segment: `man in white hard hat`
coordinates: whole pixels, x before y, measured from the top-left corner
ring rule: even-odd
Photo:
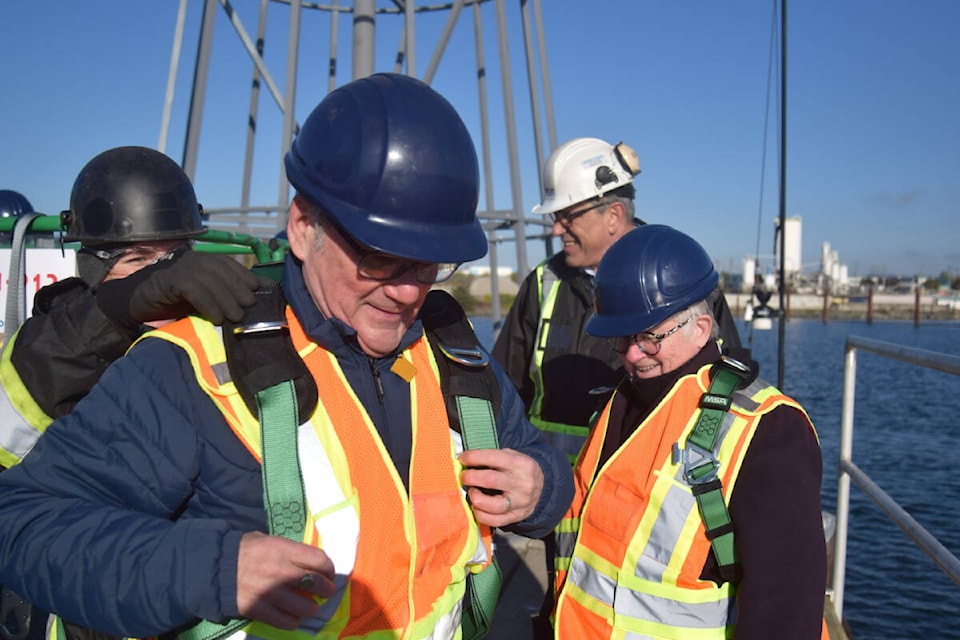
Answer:
[[[625,375],[619,359],[607,340],[587,335],[583,329],[593,310],[594,272],[607,250],[622,236],[645,222],[635,216],[635,177],[641,172],[637,153],[625,143],[611,144],[599,138],[575,138],[558,147],[546,161],[543,172],[543,202],[532,208],[533,213],[553,216],[552,234],[562,241],[562,250],[540,263],[524,280],[503,325],[492,352],[517,387],[525,403],[530,421],[543,431],[546,440],[566,454],[572,465],[589,433],[591,416],[603,405],[609,393]],[[719,289],[710,296],[725,353],[744,358],[734,320]],[[553,572],[552,535],[547,537],[547,572]],[[535,628],[545,621],[551,602],[545,602]]]
[[[526,403],[530,420],[544,432],[548,441],[566,453],[573,464],[589,431],[589,418],[603,403],[598,390],[615,386],[623,375],[620,363],[607,341],[587,335],[583,328],[593,309],[593,276],[602,256],[615,241],[644,222],[635,216],[633,179],[641,172],[636,152],[623,142],[613,145],[598,138],[575,138],[558,147],[547,160],[543,173],[544,201],[532,208],[533,213],[553,216],[552,234],[562,241],[562,250],[540,263],[525,279],[494,346],[493,354],[505,368]],[[720,339],[725,352],[744,356],[734,320],[719,290],[711,296],[720,326]]]

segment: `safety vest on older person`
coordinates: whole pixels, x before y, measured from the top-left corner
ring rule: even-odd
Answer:
[[[697,422],[699,400],[710,385],[710,365],[678,381],[663,400],[603,466],[597,469],[609,420],[612,401],[602,411],[574,472],[576,493],[568,513],[557,528],[557,601],[555,625],[558,638],[602,638],[625,637],[704,640],[730,638],[735,625],[735,584],[699,579],[711,548],[695,498],[684,475],[683,463],[674,463],[671,453],[674,443],[683,443]],[[741,464],[761,418],[776,407],[787,405],[803,411],[797,403],[760,379],[733,394],[731,408],[724,416],[715,454],[720,463],[720,478],[725,502],[729,505]]]
[[[490,529],[477,525],[460,485],[456,456],[463,448],[453,431],[435,426],[449,423],[433,354],[426,338],[418,341],[399,356],[418,372],[410,380],[413,433],[413,444],[409,496],[370,419],[350,387],[334,355],[309,340],[289,307],[286,314],[294,347],[322,391],[316,410],[299,428],[297,440],[308,513],[303,542],[323,548],[336,566],[336,595],[323,602],[318,617],[306,620],[298,633],[325,638],[386,637],[415,638],[459,638],[462,606],[467,572],[479,572],[492,558]],[[218,378],[227,360],[218,328],[193,316],[149,334],[179,344],[189,354],[202,388],[220,409],[232,429],[253,456],[260,460],[260,427],[234,385]],[[248,636],[278,639],[291,634],[253,621],[242,630]]]

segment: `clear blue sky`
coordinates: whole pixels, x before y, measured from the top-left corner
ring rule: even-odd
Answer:
[[[960,41],[960,2],[951,0],[805,0],[788,2],[787,215],[803,218],[803,263],[818,266],[822,242],[829,242],[853,274],[960,272]],[[724,270],[739,272],[744,256],[759,254],[771,254],[773,221],[778,216],[776,102],[770,104],[765,189],[760,193],[774,0],[543,0],[543,12],[559,142],[582,135],[627,142],[639,152],[643,173],[637,178],[639,215],[649,221],[671,224],[697,237]],[[74,177],[86,161],[107,148],[131,143],[157,148],[178,5],[178,0],[5,0],[0,6],[6,52],[0,59],[3,89],[0,101],[0,187],[21,191],[40,212],[56,213],[67,206]],[[238,205],[251,65],[223,10],[219,9],[196,180],[200,200],[209,208]],[[464,10],[433,85],[462,112],[480,148],[471,9]],[[522,170],[522,204],[528,211],[538,200],[536,158],[533,148],[518,1],[506,1]],[[301,122],[325,93],[329,45],[329,14],[304,10],[296,117]],[[494,3],[482,5],[493,126],[495,207],[510,207],[501,107]],[[203,2],[190,0],[166,153],[181,161],[193,66]],[[276,204],[280,121],[272,97],[263,91],[252,204]],[[275,80],[283,91],[288,5],[271,3],[265,58]],[[384,15],[377,20],[377,71],[392,71],[401,21]],[[416,72],[423,75],[447,13],[417,19]],[[340,21],[338,85],[350,80],[349,19]],[[255,34],[258,0],[231,0],[247,30]],[[542,258],[542,246],[531,245],[529,262]],[[507,263],[514,250],[506,245],[501,254]]]

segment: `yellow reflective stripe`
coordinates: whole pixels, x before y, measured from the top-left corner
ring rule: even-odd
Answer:
[[[0,465],[8,468],[18,464],[31,449],[52,422],[52,418],[39,407],[24,384],[11,360],[14,346],[19,330],[4,347],[0,356]]]
[[[589,426],[571,425],[547,421],[531,415],[530,422],[542,432],[544,441],[565,454],[571,463],[575,462],[589,434]]]
[[[541,416],[544,391],[542,372],[543,355],[549,333],[549,325],[559,290],[560,282],[553,272],[546,268],[546,260],[536,268],[539,299],[541,303],[540,316],[529,372],[535,388],[534,396],[530,405],[529,415],[533,418]],[[545,282],[547,286],[546,292],[544,289]]]

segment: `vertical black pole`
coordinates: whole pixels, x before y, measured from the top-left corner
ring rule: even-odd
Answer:
[[[786,0],[780,0],[781,10],[781,94],[780,107],[781,111],[780,146],[780,187],[779,220],[780,227],[779,242],[779,255],[780,259],[779,272],[779,340],[777,385],[779,389],[784,390],[784,351],[786,319],[784,299],[787,285],[785,265],[786,207],[786,131],[787,127],[786,108],[786,87],[787,83],[786,68],[787,35],[786,30]]]

